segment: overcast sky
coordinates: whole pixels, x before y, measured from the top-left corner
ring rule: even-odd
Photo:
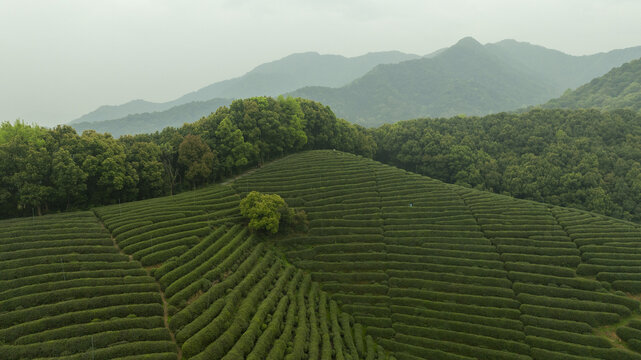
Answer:
[[[471,36],[484,43],[510,38],[560,50],[573,55],[582,55],[641,45],[641,1],[635,0],[361,0],[211,0],[112,0],[108,1],[88,0],[0,0],[0,121],[12,121],[18,118],[48,126],[72,120],[105,104],[119,104],[138,98],[158,102],[167,101],[217,81],[241,75],[258,65],[296,52],[315,51],[325,54],[358,55],[373,51],[396,50],[423,55],[452,44],[464,36]]]

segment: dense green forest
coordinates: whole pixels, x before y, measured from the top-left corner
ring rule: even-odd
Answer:
[[[69,126],[61,126],[50,130],[17,123],[4,123],[0,130],[1,187],[0,202],[3,217],[26,215],[150,198],[204,185],[297,151],[313,149],[335,149],[362,155],[444,181],[512,196],[593,211],[614,217],[640,222],[641,216],[641,116],[632,111],[620,110],[609,112],[594,110],[534,110],[521,114],[500,113],[483,117],[463,117],[409,120],[368,130],[335,117],[329,108],[312,101],[301,99],[251,98],[237,101],[194,123],[145,135],[125,136],[118,139],[89,130],[79,135]]]
[[[509,195],[519,198],[535,200],[552,204],[584,209],[628,220],[641,221],[641,122],[641,116],[631,111],[604,112],[596,110],[544,110],[538,109],[522,114],[501,113],[482,117],[457,117],[445,119],[418,119],[383,126],[373,131],[378,148],[375,159],[448,182]]]
[[[178,128],[169,127],[153,134],[127,136],[115,139],[110,135],[88,130],[79,135],[74,129],[68,126],[59,126],[53,129],[26,125],[19,121],[13,124],[6,122],[0,126],[0,217],[21,216],[150,198],[200,186],[234,174],[240,171],[299,150],[333,148],[372,157],[375,147],[373,141],[364,129],[335,117],[330,109],[318,103],[302,99],[283,98],[275,99],[262,97],[235,101],[228,107],[219,108],[216,112],[194,123]]]
[[[630,109],[636,111],[641,111],[641,59],[639,59],[625,64],[620,67],[615,68],[601,77],[595,79],[573,91],[569,91],[564,94],[558,99],[554,99],[543,105],[545,108],[569,108],[573,109],[584,108],[598,108],[607,110],[622,109]]]

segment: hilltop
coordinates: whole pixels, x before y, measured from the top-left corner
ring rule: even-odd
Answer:
[[[153,354],[153,358],[234,359],[357,359],[641,359],[641,315],[637,298],[641,291],[640,242],[641,230],[638,225],[590,213],[450,185],[351,154],[326,150],[297,153],[273,162],[236,180],[231,186],[217,185],[178,195],[97,208],[90,212],[1,221],[0,234],[0,343],[0,351],[11,359],[46,357],[77,359],[89,357],[108,359]],[[273,239],[248,231],[238,211],[239,200],[252,189],[282,195],[290,205],[308,212],[310,231]]]
[[[624,109],[629,109],[637,112],[641,110],[641,59],[637,59],[621,66],[613,69],[606,74],[589,82],[573,91],[569,91],[565,93],[559,98],[551,100],[543,105],[544,108],[567,108],[571,109],[586,108],[597,108],[605,110]]]
[[[381,65],[349,84],[340,88],[310,87],[300,89],[289,94],[319,101],[331,107],[338,116],[359,124],[370,127],[418,117],[447,117],[459,115],[481,115],[518,109],[530,105],[539,104],[560,95],[568,88],[573,88],[607,72],[613,67],[641,56],[641,47],[619,50],[587,56],[573,56],[539,46],[510,40],[483,45],[474,39],[468,37],[430,57],[402,62],[397,64]]]

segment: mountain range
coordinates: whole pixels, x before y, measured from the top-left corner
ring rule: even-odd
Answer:
[[[408,54],[396,51],[387,52],[376,52],[350,58],[338,55],[323,55],[313,52],[293,54],[281,59],[260,65],[243,76],[214,83],[198,90],[184,95],[177,99],[163,103],[155,103],[142,100],[134,100],[124,104],[115,106],[109,105],[103,106],[70,122],[70,124],[118,119],[133,114],[164,111],[173,107],[196,101],[208,101],[215,98],[244,98],[256,96],[276,96],[305,86],[314,85],[333,87],[342,86],[363,75],[377,65],[385,63],[395,63],[420,57],[418,55]]]
[[[641,56],[641,47],[637,47],[586,56],[573,56],[539,46],[508,40],[492,44],[483,45],[471,38],[464,38],[453,46],[432,57],[412,60],[393,65],[380,65],[362,77],[341,88],[311,87],[300,89],[289,94],[319,101],[331,107],[338,116],[365,126],[375,126],[400,120],[422,117],[451,117],[459,114],[472,115],[483,115],[496,112],[515,110],[525,106],[543,103],[562,94],[564,90],[576,87],[626,62]]]
[[[339,117],[369,127],[417,117],[449,117],[459,115],[479,115],[514,110],[544,103],[603,74],[616,67],[641,56],[641,46],[584,56],[574,56],[528,43],[508,40],[483,45],[471,37],[467,37],[448,48],[441,49],[422,57],[395,51],[374,53],[352,58],[314,53],[294,54],[279,60],[261,65],[239,78],[218,82],[169,102],[160,104],[137,100],[118,106],[104,106],[71,122],[77,130],[93,129],[111,133],[115,136],[156,131],[168,126],[179,126],[186,122],[192,122],[214,111],[217,106],[227,105],[235,98],[263,95],[273,96],[283,94],[315,100],[330,106]]]

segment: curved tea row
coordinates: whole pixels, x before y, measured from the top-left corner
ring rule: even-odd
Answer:
[[[638,300],[641,287],[641,231],[640,226],[577,210],[561,208],[453,186],[349,154],[333,151],[312,151],[289,156],[242,177],[231,186],[214,186],[174,196],[98,208],[92,211],[0,222],[0,351],[10,359],[137,359],[412,359],[641,359],[641,317]],[[244,193],[254,190],[281,194],[290,205],[307,211],[311,231],[272,240],[249,231],[240,216],[238,205]]]
[[[168,323],[185,358],[194,359],[388,359],[388,355],[352,317],[341,311],[334,300],[329,299],[309,275],[287,263],[258,234],[250,234],[247,228],[238,221],[238,206],[240,198],[231,187],[215,186],[188,194],[96,209],[97,213],[111,231],[122,250],[146,265],[158,282],[169,305],[170,318]]]
[[[634,318],[639,318],[639,303],[632,295],[641,293],[637,249],[641,244],[641,232],[636,225],[570,209],[565,209],[449,185],[352,155],[333,151],[314,151],[286,158],[237,181],[233,186],[241,193],[249,189],[277,193],[306,210],[311,220],[311,234],[279,243],[296,265],[309,271],[344,309],[365,326],[378,342],[401,359],[427,358],[432,359],[563,359],[584,358],[607,359],[640,359]],[[619,339],[599,336],[602,326],[614,326]]]
[[[35,218],[0,221],[0,352],[3,359],[49,358],[64,359],[115,359],[129,356],[159,359],[176,359],[176,347],[163,323],[163,307],[157,285],[138,263],[119,253],[109,236],[91,212],[78,212],[61,215],[54,215]]]

